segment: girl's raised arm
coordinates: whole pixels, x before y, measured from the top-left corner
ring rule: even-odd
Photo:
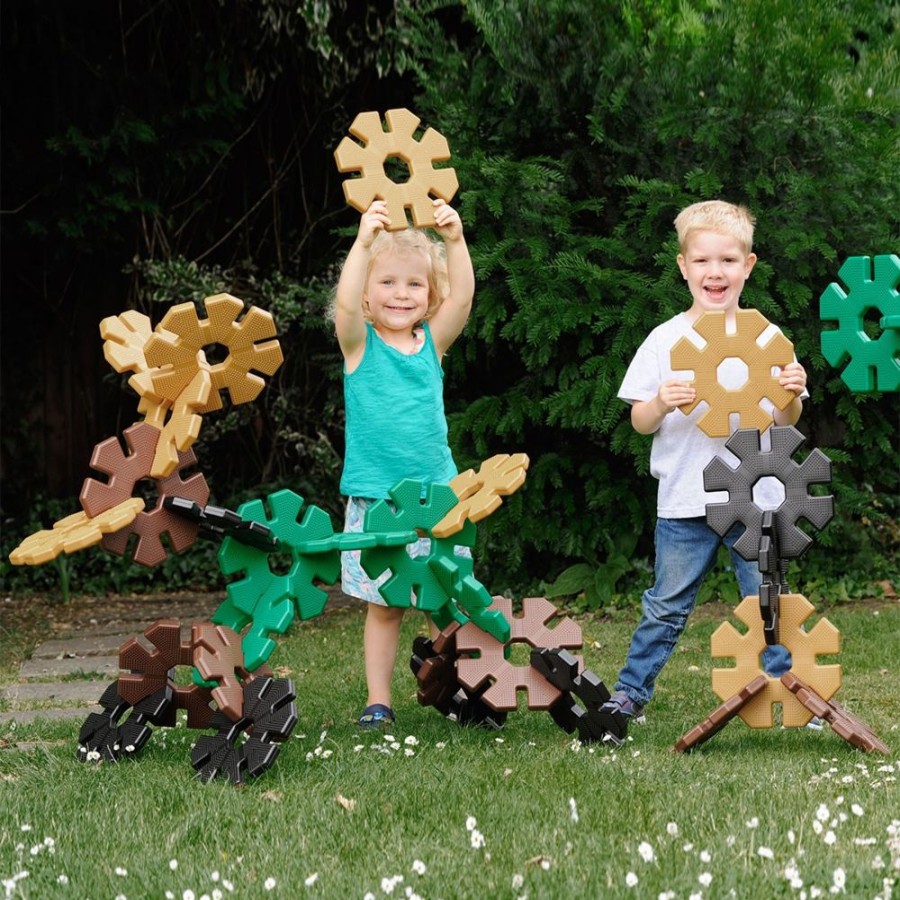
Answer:
[[[430,320],[430,330],[440,359],[462,331],[468,319],[471,310],[475,287],[474,273],[459,214],[442,199],[434,200],[436,229],[444,240],[447,257],[449,289],[449,294]]]

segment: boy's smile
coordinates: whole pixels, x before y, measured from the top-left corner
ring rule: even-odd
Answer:
[[[756,261],[756,254],[745,252],[739,241],[731,236],[711,231],[694,231],[687,239],[684,253],[678,255],[677,261],[694,300],[687,316],[693,321],[703,312],[713,310],[733,311],[737,308],[744,285]]]

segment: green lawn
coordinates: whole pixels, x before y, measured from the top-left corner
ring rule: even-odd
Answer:
[[[74,760],[77,723],[45,723],[17,727],[14,740],[32,742],[27,749],[0,749],[0,881],[7,897],[147,898],[258,897],[396,898],[825,897],[842,887],[848,897],[889,897],[888,879],[900,879],[900,693],[896,688],[900,653],[900,605],[838,607],[827,614],[843,635],[842,663],[845,678],[837,699],[867,722],[893,750],[891,757],[858,752],[830,731],[751,729],[737,720],[691,756],[673,753],[673,743],[719,703],[710,689],[709,635],[718,623],[709,607],[697,612],[659,685],[644,726],[634,726],[624,747],[580,746],[554,724],[548,713],[519,709],[500,732],[460,728],[415,701],[415,683],[404,658],[396,673],[395,704],[399,719],[391,734],[361,734],[353,723],[363,701],[360,610],[337,611],[293,628],[271,660],[297,684],[299,724],[271,770],[243,788],[195,781],[188,756],[198,731],[159,729],[138,759],[117,764],[83,765]],[[586,664],[610,686],[627,648],[635,614],[622,614],[612,621],[583,620]],[[424,620],[408,615],[402,645],[408,648]],[[10,746],[8,729],[0,732],[0,746]]]

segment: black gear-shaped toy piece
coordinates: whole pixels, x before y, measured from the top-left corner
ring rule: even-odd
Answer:
[[[774,426],[769,430],[771,435],[771,451],[761,451],[760,432],[754,429],[739,429],[729,438],[725,446],[741,460],[738,468],[732,468],[720,457],[715,458],[704,468],[704,486],[707,491],[728,491],[729,500],[722,503],[711,503],[706,506],[707,523],[717,534],[724,536],[736,522],[744,524],[745,530],[734,547],[748,562],[759,558],[763,510],[753,501],[753,490],[760,478],[771,476],[780,481],[784,488],[785,498],[773,515],[782,559],[792,559],[801,556],[812,542],[811,538],[797,527],[798,519],[804,519],[820,530],[834,516],[833,496],[810,496],[808,486],[814,483],[829,483],[831,476],[830,458],[815,448],[800,465],[791,457],[804,441],[803,435],[792,426]]]
[[[292,680],[257,677],[244,684],[243,716],[235,722],[220,710],[213,714],[211,726],[217,729],[217,734],[201,736],[191,751],[191,762],[199,779],[208,782],[217,777],[227,778],[235,785],[243,784],[246,778],[255,778],[270,768],[280,751],[280,746],[290,735],[297,722],[296,693]],[[239,742],[244,732],[248,732],[247,741]]]
[[[549,710],[551,717],[567,733],[578,732],[579,739],[583,742],[607,741],[619,746],[624,742],[627,735],[628,716],[618,710],[603,709],[611,695],[602,681],[590,670],[578,671],[578,659],[567,650],[560,648],[534,648],[531,653],[531,665],[552,684],[563,692],[562,696]]]
[[[78,741],[78,758],[82,761],[107,760],[114,761],[136,755],[145,746],[152,736],[152,725],[166,724],[175,703],[172,688],[166,685],[138,702],[134,707],[118,693],[118,682],[114,681],[105,690],[100,700],[104,713],[90,713],[80,729]],[[124,716],[133,709],[132,714],[123,720]]]
[[[453,621],[434,641],[419,635],[414,641],[410,667],[419,684],[417,698],[420,705],[433,707],[446,717],[464,726],[471,725],[501,729],[506,721],[508,712],[495,710],[483,701],[482,696],[490,685],[474,691],[464,688],[458,681],[456,675],[456,661],[459,655],[455,646],[455,634],[460,625]]]

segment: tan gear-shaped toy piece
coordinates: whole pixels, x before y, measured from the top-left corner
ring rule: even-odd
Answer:
[[[10,562],[15,565],[37,565],[51,561],[62,553],[70,554],[97,544],[108,535],[129,527],[144,507],[144,501],[139,498],[131,498],[91,518],[83,511],[75,513],[56,522],[51,529],[37,532],[27,537],[10,555]]]
[[[202,414],[223,408],[220,391],[227,390],[232,403],[236,405],[254,400],[265,386],[265,380],[255,372],[271,376],[284,362],[279,340],[271,340],[276,334],[274,319],[267,311],[252,306],[239,322],[238,317],[244,308],[242,301],[226,293],[205,298],[204,302],[208,318],[200,319],[193,303],[178,304],[170,309],[145,345],[146,362],[158,371],[152,373],[153,393],[174,404],[183,389],[193,381],[198,370],[208,368],[212,382],[212,389],[207,402],[195,411]],[[228,355],[221,363],[208,364],[203,348],[217,343],[229,349]]]
[[[502,497],[511,495],[524,483],[529,462],[528,456],[523,453],[513,454],[498,454],[484,461],[477,471],[469,469],[450,480],[450,486],[459,499],[459,503],[431,529],[432,536],[439,538],[445,538],[459,532],[467,521],[478,522],[492,514],[502,504]]]
[[[160,435],[150,472],[152,477],[161,478],[171,475],[178,465],[179,453],[189,451],[199,434],[202,423],[202,418],[197,411],[206,404],[211,395],[211,373],[205,369],[199,369],[190,383],[181,392],[170,409],[168,417],[160,431]]]
[[[740,415],[740,428],[754,428],[763,433],[774,421],[758,404],[766,397],[779,409],[785,409],[796,395],[781,386],[772,371],[774,367],[782,368],[793,361],[793,345],[782,333],[776,333],[763,347],[756,341],[770,324],[758,310],[736,310],[735,333],[726,333],[725,313],[721,311],[704,312],[694,324],[694,328],[707,342],[700,350],[687,337],[682,337],[671,349],[671,365],[673,370],[693,370],[696,398],[693,403],[678,407],[685,414],[691,413],[702,400],[710,406],[697,421],[697,425],[710,437],[727,437],[731,432],[729,417],[732,412]],[[723,361],[730,358],[740,358],[749,370],[747,380],[739,389],[727,390],[718,381],[717,369]]]
[[[435,223],[431,194],[450,202],[459,186],[455,171],[451,168],[434,169],[433,163],[450,159],[449,146],[446,137],[429,127],[418,142],[413,135],[421,120],[406,108],[387,110],[385,116],[387,131],[383,127],[378,112],[363,112],[357,115],[349,129],[350,134],[364,143],[358,143],[345,135],[334,153],[339,173],[360,171],[362,177],[344,179],[343,188],[346,201],[360,213],[365,212],[375,199],[385,200],[392,221],[390,231],[402,230],[407,227],[405,209],[410,208],[415,227],[433,227]],[[391,158],[398,158],[407,164],[410,175],[406,183],[396,183],[385,173],[384,162]]]
[[[582,648],[582,634],[580,625],[565,616],[555,628],[549,629],[546,624],[559,613],[557,609],[547,598],[537,597],[523,598],[523,616],[513,617],[511,598],[495,596],[489,609],[501,611],[510,624],[510,638],[505,646],[470,621],[456,632],[456,648],[459,653],[478,652],[479,658],[461,657],[457,662],[457,673],[460,684],[471,690],[478,690],[488,678],[494,682],[480,698],[496,711],[517,709],[517,689],[527,690],[528,709],[547,710],[562,696],[562,692],[548,681],[531,665],[515,666],[505,658],[505,647],[513,643],[526,643],[532,647],[578,649]],[[581,658],[577,656],[579,671],[584,667]]]
[[[119,315],[105,318],[100,322],[100,333],[104,341],[103,347],[104,357],[116,372],[122,373],[128,371],[138,373],[146,371],[148,367],[144,353],[144,348],[153,331],[149,317],[135,310],[129,310]]]
[[[813,605],[800,594],[783,594],[781,598],[780,625],[781,644],[791,653],[792,661],[791,671],[828,701],[840,688],[842,671],[840,665],[819,665],[816,661],[817,655],[838,653],[840,649],[840,631],[824,617],[811,629],[805,632],[801,627],[814,611]],[[737,667],[712,669],[712,689],[721,700],[728,700],[763,673],[760,657],[766,645],[758,597],[750,595],[744,598],[735,609],[735,616],[749,627],[744,635],[728,622],[723,623],[711,636],[711,655],[716,658],[735,657]],[[756,728],[772,727],[772,703],[782,703],[783,724],[787,727],[800,727],[808,723],[812,715],[785,686],[778,678],[767,676],[768,686],[738,713],[747,725]]]

